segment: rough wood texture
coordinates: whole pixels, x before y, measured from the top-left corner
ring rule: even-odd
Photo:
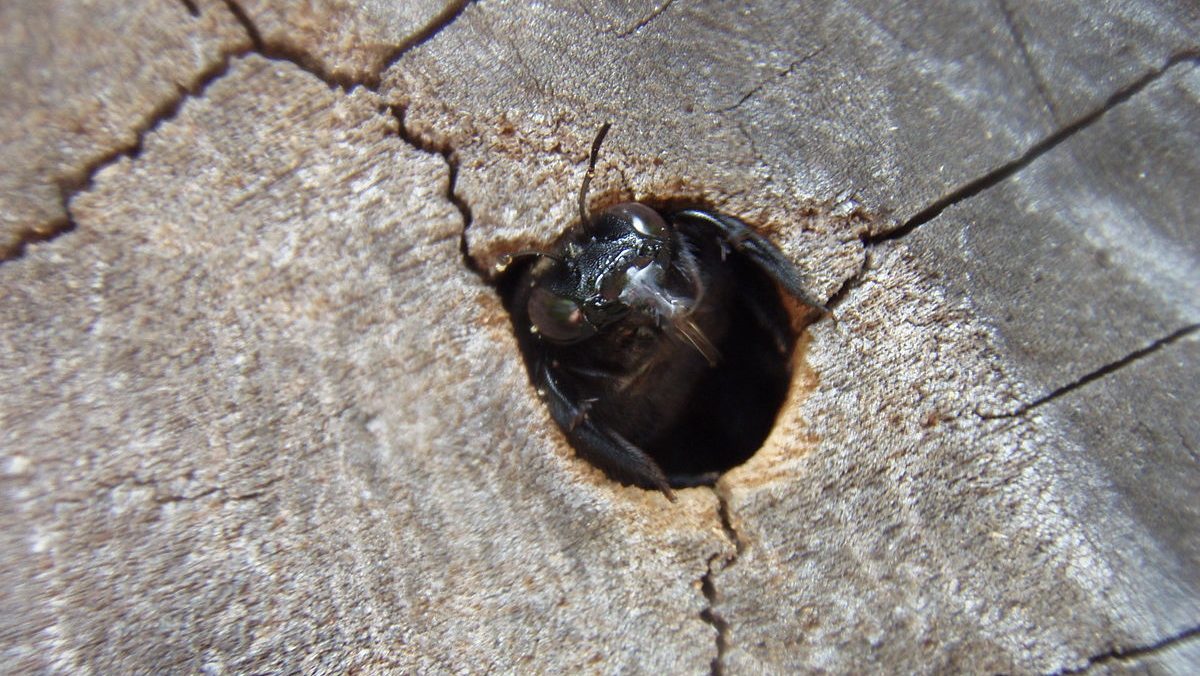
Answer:
[[[531,660],[566,670],[583,668],[600,652],[612,667],[633,665],[638,638],[651,632],[673,647],[659,659],[705,664],[712,656],[695,584],[710,557],[725,549],[712,495],[700,492],[668,510],[663,497],[631,489],[617,492],[553,445],[552,427],[530,392],[499,300],[460,262],[460,215],[445,198],[445,163],[403,143],[375,94],[342,95],[293,66],[247,57],[146,139],[138,161],[122,160],[97,176],[93,189],[72,203],[79,230],[5,266],[5,444],[19,470],[17,519],[38,546],[40,584],[55,604],[55,632],[70,637],[69,650],[48,655],[57,667],[140,665],[151,670],[426,667]],[[599,650],[625,633],[631,652]],[[642,542],[637,561],[621,544]]]
[[[1192,194],[1200,173],[1200,13],[1191,2],[801,3],[730,6],[674,0],[647,7],[504,3],[405,5],[329,1],[282,5],[264,2],[123,4],[119,14],[84,5],[5,4],[0,61],[19,95],[1,105],[6,260],[0,263],[0,512],[1,658],[12,671],[290,671],[1055,672],[1188,672],[1200,658],[1200,433],[1194,413],[1200,376],[1200,210]],[[791,396],[763,450],[712,488],[681,490],[679,503],[611,482],[570,453],[527,381],[503,308],[483,277],[502,251],[550,240],[575,218],[573,201],[593,133],[602,121],[614,122],[591,197],[594,206],[625,198],[694,199],[742,216],[777,240],[834,308],[803,337]],[[55,130],[96,122],[79,144]],[[31,57],[30,44],[83,44]]]
[[[132,3],[121,0],[81,3],[19,0],[0,4],[0,67],[5,79],[4,95],[0,97],[0,156],[0,259],[16,254],[25,241],[48,237],[71,226],[64,206],[74,192],[89,181],[91,172],[115,155],[135,149],[140,133],[171,110],[183,91],[193,90],[222,66],[224,55],[250,46],[247,36],[220,1],[198,1],[193,15],[183,2]]]
[[[258,49],[300,61],[321,73],[327,79],[344,83],[376,83],[382,69],[409,46],[446,22],[462,9],[466,0],[408,0],[404,2],[331,0],[319,0],[302,3],[282,3],[269,0],[246,0],[229,6],[246,25]]]

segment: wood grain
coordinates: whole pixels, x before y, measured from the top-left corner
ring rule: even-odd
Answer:
[[[12,672],[699,672],[703,673],[1185,671],[1195,663],[1200,611],[1198,364],[1200,276],[1197,209],[1200,16],[1191,2],[767,3],[419,3],[245,2],[6,4],[0,11],[0,60],[14,96],[2,98],[0,310],[0,573],[0,653]],[[574,201],[595,129],[612,122],[590,198],[594,207],[624,199],[695,202],[740,216],[775,240],[833,309],[802,336],[791,394],[764,449],[711,488],[681,490],[679,502],[612,482],[572,454],[530,385],[488,270],[502,252],[549,242],[575,219]]]

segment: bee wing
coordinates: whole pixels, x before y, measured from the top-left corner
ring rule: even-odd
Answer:
[[[717,229],[723,240],[752,261],[794,297],[807,305],[823,312],[829,312],[826,307],[809,296],[805,289],[801,275],[792,262],[768,240],[755,232],[739,219],[730,216],[692,209],[675,212],[673,216],[677,218],[685,218],[706,223]]]

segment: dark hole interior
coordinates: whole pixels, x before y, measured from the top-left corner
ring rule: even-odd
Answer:
[[[691,390],[678,423],[651,438],[638,440],[637,445],[655,459],[675,488],[713,483],[718,475],[746,461],[759,449],[772,428],[778,412],[786,396],[791,378],[790,359],[797,337],[777,284],[747,257],[731,250],[724,261],[731,273],[733,302],[728,303],[729,329],[717,346],[721,358],[715,367],[707,368]],[[542,348],[531,334],[526,311],[514,306],[520,296],[517,286],[530,262],[513,266],[497,280],[497,287],[510,314],[534,386],[545,389],[533,372]],[[628,478],[607,469],[609,477],[629,484]]]
[[[745,462],[759,449],[770,432],[787,393],[791,376],[789,361],[796,338],[774,281],[734,251],[726,261],[734,269],[735,297],[757,299],[758,306],[753,309],[747,303],[733,303],[730,308],[730,332],[718,346],[721,357],[716,367],[709,369],[693,390],[681,421],[668,433],[645,449],[660,465],[669,477],[695,477],[713,473],[720,474]],[[778,336],[784,337],[785,350],[778,348]],[[771,324],[769,328],[763,325],[764,318]],[[673,483],[686,485],[687,480]]]

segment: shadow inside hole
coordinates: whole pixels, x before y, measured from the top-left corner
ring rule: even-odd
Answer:
[[[790,358],[797,339],[775,283],[741,255],[733,251],[726,260],[734,275],[733,300],[727,307],[730,321],[727,335],[717,345],[720,357],[716,366],[708,369],[692,390],[686,407],[678,423],[658,438],[647,441],[644,448],[660,465],[676,487],[687,485],[689,478],[722,473],[745,462],[762,446],[786,397],[791,379]]]
[[[726,286],[719,311],[728,318],[726,333],[715,344],[720,357],[715,366],[699,365],[703,372],[689,384],[680,404],[674,424],[640,434],[651,427],[628,422],[642,415],[636,395],[626,402],[627,410],[598,409],[597,426],[618,430],[657,462],[674,488],[712,484],[724,472],[745,462],[763,445],[787,396],[792,374],[790,364],[798,334],[775,281],[747,257],[729,248],[706,252],[701,263],[723,266],[719,274],[712,276]],[[579,346],[550,346],[531,332],[527,308],[516,307],[523,295],[518,287],[529,282],[528,272],[535,263],[527,259],[512,265],[495,283],[509,312],[533,385],[544,390],[535,373],[539,362]],[[601,466],[616,481],[639,484],[619,471]],[[668,203],[651,205],[666,215],[685,205]],[[647,387],[677,387],[677,382],[652,382]],[[715,247],[716,239],[706,238]]]

